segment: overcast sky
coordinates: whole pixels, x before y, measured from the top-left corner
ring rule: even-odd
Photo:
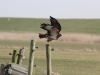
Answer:
[[[49,18],[50,15],[56,18],[99,18],[100,20],[100,0],[0,0],[0,17],[23,17],[27,18],[25,17],[30,18]]]

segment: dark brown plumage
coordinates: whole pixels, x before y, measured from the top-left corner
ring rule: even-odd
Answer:
[[[58,29],[60,33],[61,29],[61,26],[59,22],[54,18],[50,16],[50,18],[51,26],[52,26]]]
[[[39,33],[39,37],[42,38],[47,38],[47,42],[49,42],[53,40],[56,40],[63,35],[60,34],[61,28],[61,26],[59,22],[54,18],[50,16],[50,20],[51,24],[52,25],[44,23],[40,25],[40,29],[41,27],[42,29],[47,31],[47,33],[43,34]]]

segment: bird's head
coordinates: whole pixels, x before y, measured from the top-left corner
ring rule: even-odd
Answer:
[[[57,35],[57,39],[63,35],[59,34]]]

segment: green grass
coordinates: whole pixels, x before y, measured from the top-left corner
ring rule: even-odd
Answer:
[[[64,32],[68,32],[77,33],[86,33],[95,34],[99,34],[100,33],[100,29],[99,26],[100,28],[99,22],[100,24],[100,20],[98,19],[74,19],[70,20],[61,20],[61,22],[63,26]]]
[[[53,49],[54,47],[54,51],[51,51],[52,63],[52,71],[56,73],[58,73],[62,75],[100,75],[100,43],[76,43],[58,42],[52,42],[51,45]],[[41,32],[45,32],[45,31],[39,28],[41,23],[45,22],[46,23],[50,23],[49,20],[50,19],[41,19],[17,18],[11,18],[9,22],[8,19],[9,18],[0,18],[0,32],[17,32],[22,33],[27,32],[31,33],[30,32],[36,33]],[[92,34],[96,34],[100,35],[100,19],[59,19],[60,24],[61,22],[62,28],[62,33],[79,33]],[[25,47],[25,58],[22,65],[27,68],[28,68],[28,64],[30,45],[30,40],[28,41],[10,40],[0,40],[0,64],[5,63],[11,62],[11,57],[13,57],[9,55],[10,51],[12,54],[13,50],[18,50],[23,47]],[[36,66],[34,71],[35,75],[46,75],[46,57],[45,46],[46,42],[39,42],[37,41],[36,44],[36,46],[40,47],[35,51],[35,64],[38,66]]]
[[[99,59],[100,55],[100,44],[92,44],[76,43],[69,43],[57,42],[57,44],[54,42],[51,43],[52,46],[55,50],[51,52],[52,62],[52,68],[53,72],[54,72],[64,75],[99,75],[100,73],[100,57]],[[30,46],[30,41],[15,41],[7,40],[9,41],[5,40],[0,40],[0,42],[3,42],[1,43],[0,44],[0,64],[2,63],[6,63],[11,61],[11,56],[9,55],[8,54],[14,50],[18,50],[23,47],[25,47],[25,59],[23,61],[23,66],[28,67],[28,61]],[[36,65],[34,72],[35,70],[35,75],[46,75],[46,60],[45,43],[47,42],[38,42],[37,40],[36,45],[40,48],[36,49],[35,54],[35,63],[37,66]]]
[[[0,31],[15,32],[44,32],[44,30],[40,29],[40,24],[43,23],[50,23],[49,20],[50,19],[33,19],[31,18],[32,19],[28,18],[24,19],[26,18],[11,18],[9,22],[8,19],[9,18],[0,18]],[[95,34],[100,34],[100,24],[99,26],[100,22],[100,19],[58,19],[58,20],[62,26],[62,33],[80,33]]]

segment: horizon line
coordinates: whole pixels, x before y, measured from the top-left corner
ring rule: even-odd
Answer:
[[[40,17],[0,17],[1,18],[24,18],[37,19],[49,19],[49,16],[48,18]],[[100,18],[58,18],[54,17],[54,18],[59,19],[100,19]]]

